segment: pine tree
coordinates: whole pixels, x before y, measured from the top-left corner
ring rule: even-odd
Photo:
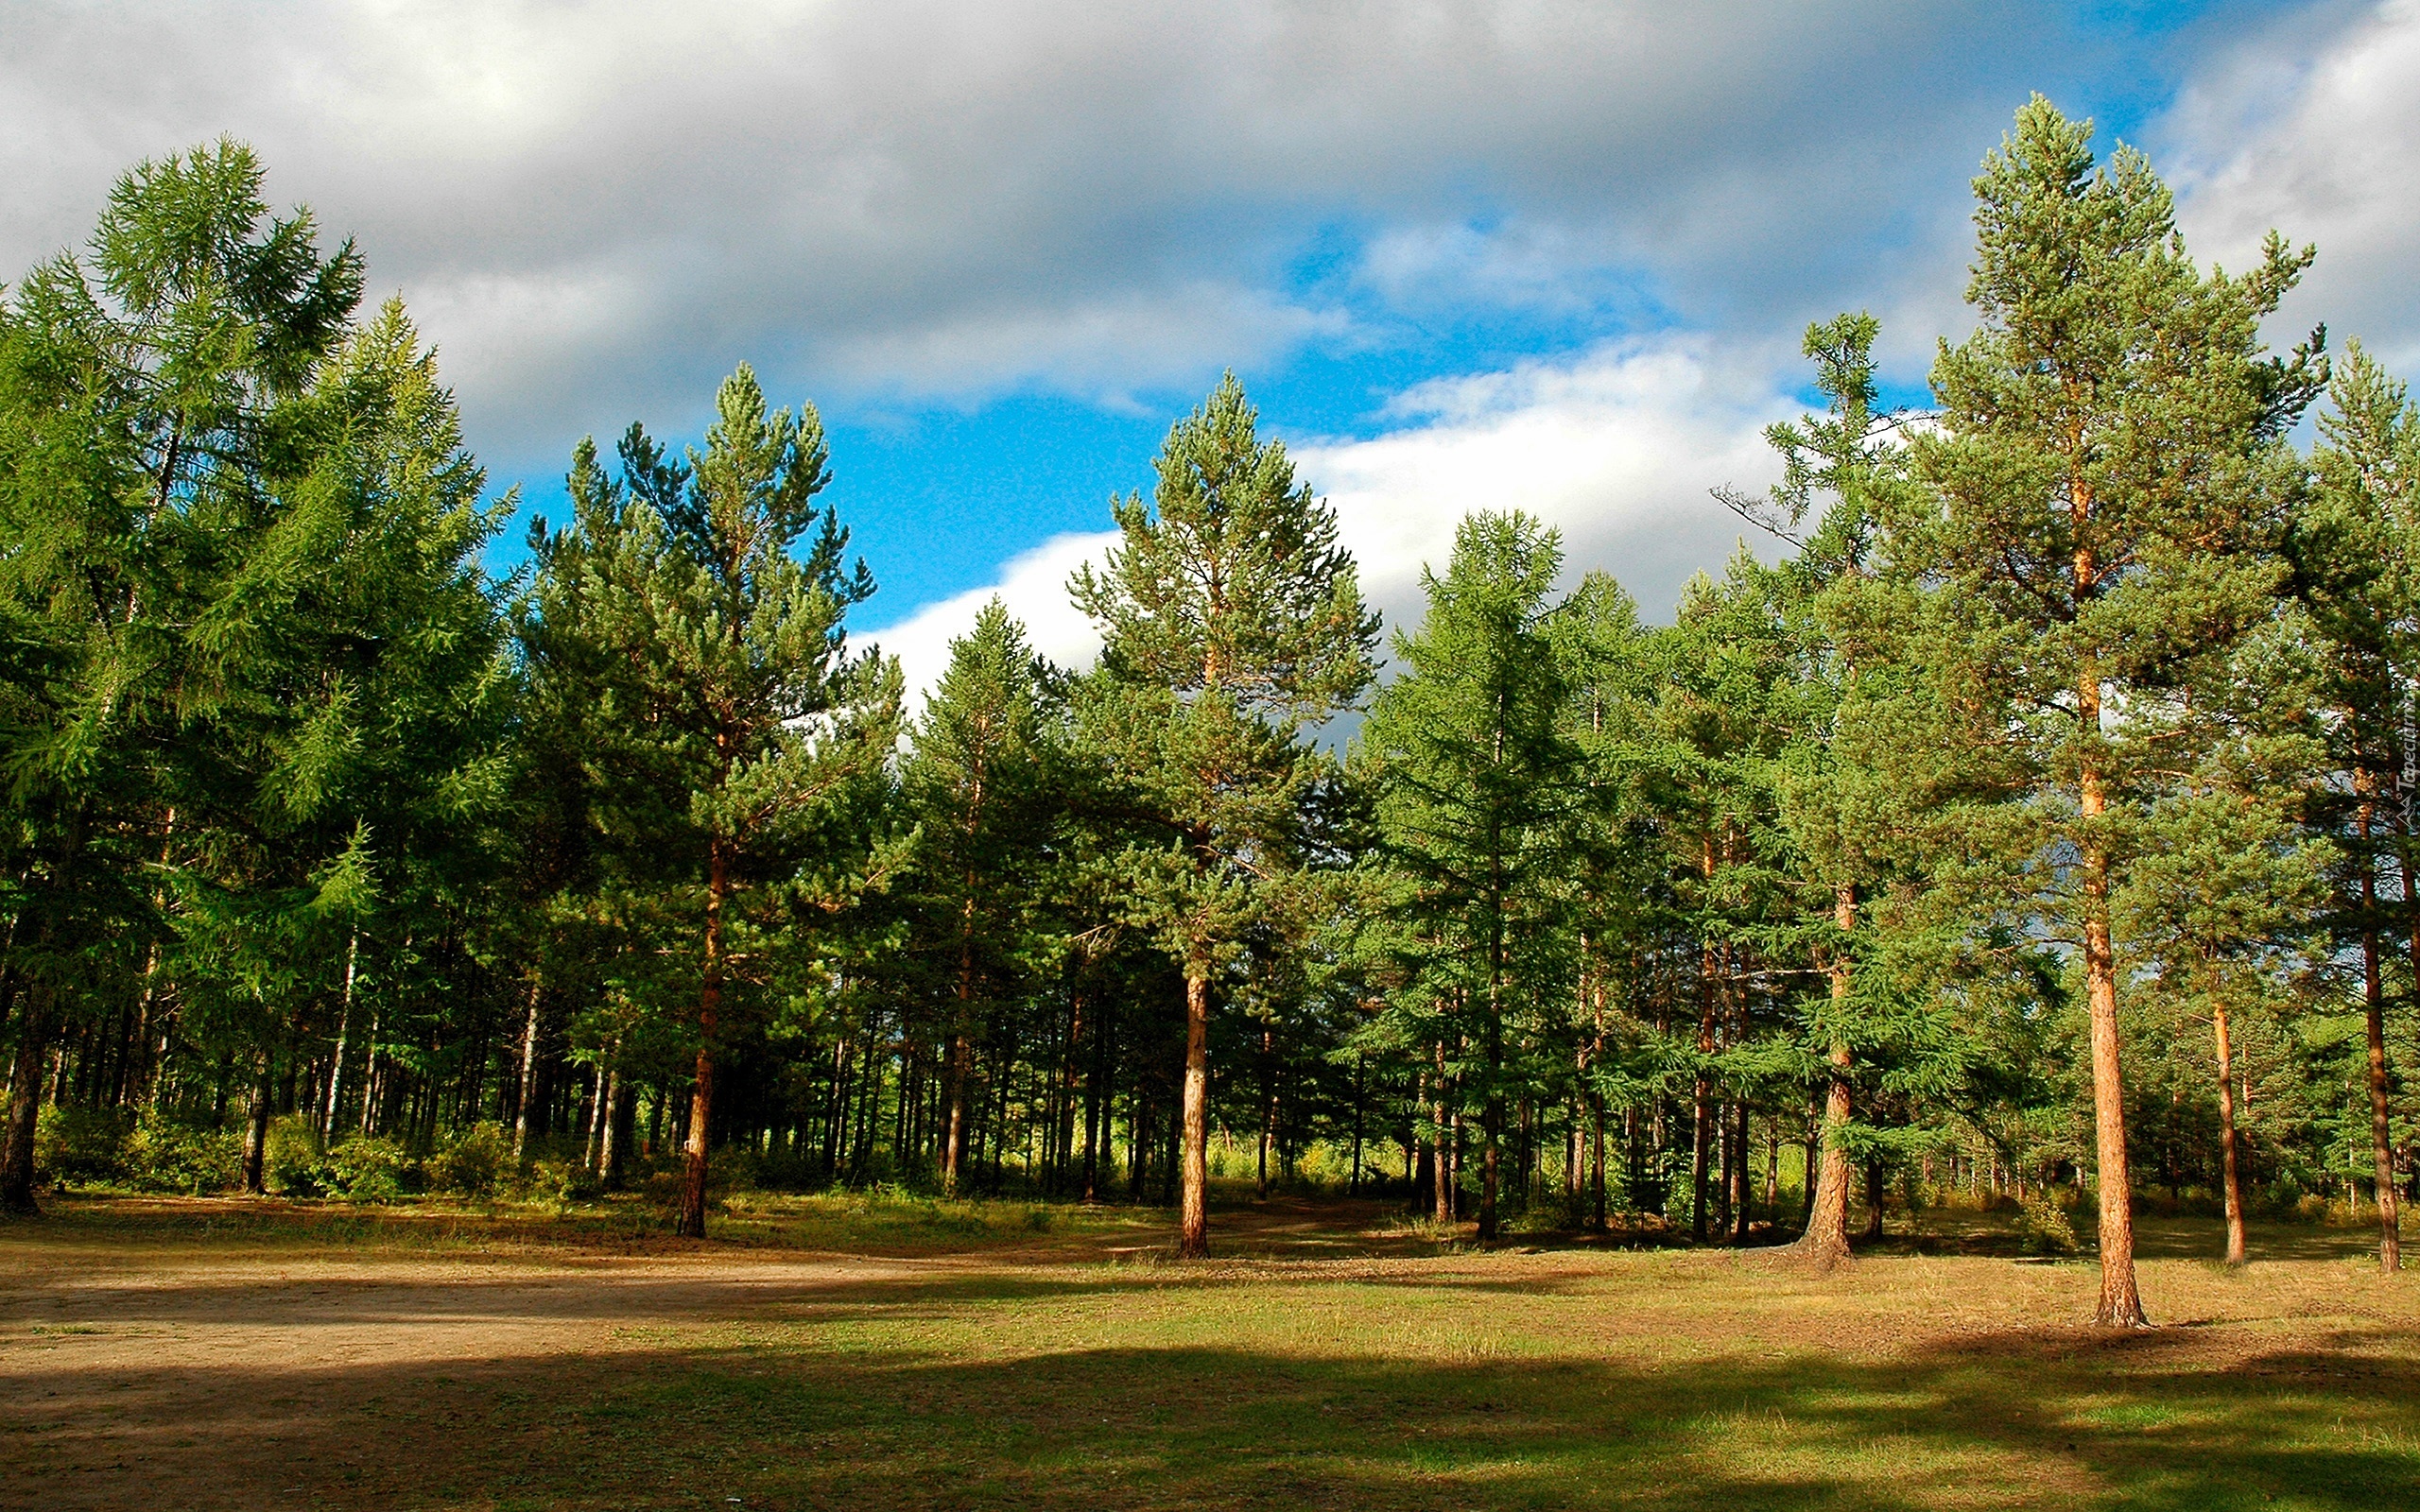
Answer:
[[[1305,797],[1328,765],[1302,737],[1357,700],[1373,678],[1376,617],[1364,610],[1351,556],[1337,544],[1334,513],[1296,479],[1282,444],[1258,440],[1255,411],[1230,374],[1198,410],[1173,426],[1154,464],[1159,478],[1151,507],[1133,494],[1112,507],[1122,538],[1098,573],[1086,566],[1069,584],[1077,605],[1102,627],[1102,673],[1084,716],[1091,746],[1177,837],[1167,849],[1135,858],[1140,913],[1185,977],[1186,1038],[1183,1096],[1180,1252],[1190,1258],[1207,1254],[1208,1004],[1214,978],[1237,958],[1271,887],[1290,869]]]
[[[826,442],[814,409],[769,411],[752,371],[744,365],[721,386],[705,444],[676,465],[635,426],[624,441],[622,479],[607,481],[589,444],[574,458],[575,531],[546,539],[540,570],[555,583],[537,613],[532,653],[542,678],[566,679],[591,715],[583,726],[600,816],[627,856],[696,902],[695,1059],[679,1232],[703,1235],[716,1074],[731,1007],[735,941],[751,926],[743,906],[769,885],[782,885],[790,907],[810,909],[832,895],[799,884],[817,860],[837,868],[845,889],[856,835],[823,836],[839,853],[817,853],[812,842],[880,773],[895,739],[901,693],[895,662],[848,652],[844,614],[873,591],[864,564],[844,568],[847,530],[813,499],[828,481]],[[804,561],[791,553],[813,531]]]
[[[2382,1269],[2394,1273],[2400,1265],[2381,943],[2389,910],[2377,895],[2378,870],[2392,852],[2403,880],[2403,904],[2412,971],[2420,974],[2420,884],[2415,884],[2415,760],[2413,721],[2420,707],[2420,634],[2413,627],[2411,608],[2420,591],[2420,412],[2369,353],[2355,344],[2335,377],[2313,463],[2315,489],[2290,541],[2297,598],[2310,615],[2321,650],[2318,700],[2333,716],[2326,724],[2332,767],[2345,776],[2342,795],[2316,786],[2314,820],[2336,835],[2342,859],[2342,893],[2331,913],[2339,941],[2360,949],[2368,1056],[2366,1083]]]
[[[2140,155],[2123,146],[2097,167],[2087,123],[2072,123],[2037,95],[1977,179],[1979,249],[1969,291],[1981,329],[1934,364],[1939,427],[1910,444],[1927,503],[1893,518],[1886,549],[1895,571],[1928,591],[1921,613],[1886,653],[1927,679],[1942,739],[1961,754],[1964,790],[1935,804],[1941,851],[1996,858],[1996,868],[1971,875],[1979,919],[1996,909],[2063,942],[2080,957],[2088,1017],[2100,1207],[2100,1324],[2135,1327],[2145,1319],[2135,1273],[2113,893],[2124,887],[2165,775],[2213,735],[2194,691],[2220,677],[2244,633],[2269,619],[2280,579],[2271,544],[2290,488],[2290,460],[2280,439],[2317,383],[2316,357],[2265,358],[2257,328],[2309,261],[2273,237],[2254,270],[2237,277],[2197,271],[2174,230],[2170,196]]]

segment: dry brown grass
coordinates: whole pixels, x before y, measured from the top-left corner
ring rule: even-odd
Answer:
[[[2380,1281],[2354,1232],[2269,1230],[2242,1273],[2181,1257],[2148,1261],[2143,1284],[2161,1328],[2123,1338],[2090,1332],[2091,1268],[1992,1256],[1989,1230],[1945,1231],[1822,1278],[1754,1255],[1537,1243],[1493,1253],[1450,1250],[1370,1206],[1282,1206],[1220,1213],[1227,1258],[1194,1267],[1164,1263],[1153,1215],[817,1202],[766,1203],[703,1246],[663,1239],[634,1214],[373,1213],[214,1202],[93,1201],[0,1229],[0,1369],[7,1377],[0,1504],[54,1507],[945,1507],[1514,1506],[2365,1508],[2420,1504],[2420,1283]],[[2204,1226],[2152,1225],[2152,1249],[2190,1254]]]

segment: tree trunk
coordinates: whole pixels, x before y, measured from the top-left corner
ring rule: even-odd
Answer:
[[[255,1195],[265,1194],[265,1157],[266,1136],[269,1121],[272,1091],[272,1057],[264,1051],[249,1102],[247,1128],[241,1161],[241,1183],[244,1194]]]
[[[1432,1141],[1434,1175],[1431,1195],[1434,1220],[1439,1225],[1450,1224],[1454,1219],[1453,1168],[1448,1144],[1448,1112],[1446,1099],[1445,1052],[1442,1038],[1436,1046],[1436,1070],[1432,1108],[1434,1130]]]
[[[675,1231],[683,1237],[701,1238],[705,1235],[708,1163],[716,1054],[715,1039],[721,989],[723,913],[730,888],[730,858],[726,841],[711,841],[700,1017],[700,1040],[685,1152],[683,1199]]]
[[[942,1186],[945,1195],[957,1194],[968,1133],[967,1090],[970,1079],[971,1046],[966,1035],[952,1035],[946,1052],[949,1058],[948,1098],[949,1104],[942,1166]]]
[[[1096,1021],[1096,1045],[1087,1085],[1085,1115],[1086,1142],[1082,1199],[1087,1205],[1098,1200],[1102,1152],[1109,1147],[1114,1108],[1104,1107],[1108,1098],[1111,1046],[1109,1007],[1106,1004]]]
[[[605,1126],[609,1119],[610,1077],[602,1064],[593,1067],[588,1126],[583,1153],[583,1166],[591,1172],[601,1175],[604,1155]]]
[[[628,1124],[632,1120],[629,1106],[632,1091],[618,1064],[611,1075],[606,1107],[604,1137],[597,1172],[601,1184],[609,1190],[619,1185],[624,1163]]]
[[[1182,1145],[1180,1153],[1180,1227],[1178,1251],[1180,1258],[1205,1258],[1208,1252],[1206,1204],[1207,1074],[1208,984],[1206,964],[1189,968],[1186,973],[1186,1034],[1182,1099]]]
[[[2135,1275],[2124,1100],[2114,956],[2109,915],[2107,856],[2096,842],[2084,848],[2086,914],[2084,946],[2095,1110],[2100,1291],[2094,1321],[2104,1328],[2147,1327]],[[2087,775],[2083,782],[2085,818],[2098,818],[2103,807],[2098,778]],[[2097,728],[2097,701],[2090,719]]]
[[[1357,1055],[1351,1170],[1347,1195],[1358,1197],[1361,1182],[1364,1125],[1364,1110],[1366,1099],[1366,1057]]]
[[[1080,980],[1070,986],[1070,1022],[1060,1075],[1052,1192],[1063,1195],[1078,1175],[1074,1145],[1085,1038],[1090,1029],[1087,1020],[1087,998]]]
[[[1273,1074],[1273,1039],[1271,1031],[1265,1027],[1260,1041],[1262,1112],[1257,1141],[1255,1201],[1265,1201],[1269,1194],[1269,1154],[1276,1118],[1276,1097]]]
[[[1825,1088],[1821,1151],[1801,1238],[1792,1245],[1793,1251],[1820,1268],[1827,1269],[1849,1258],[1851,1252],[1846,1227],[1849,1191],[1849,1163],[1841,1140],[1853,1111],[1849,1076],[1851,1050],[1837,1022],[1847,1014],[1852,983],[1850,963],[1844,947],[1838,949],[1828,966],[1829,994],[1836,1021],[1828,1057],[1832,1071]],[[1857,890],[1852,885],[1835,889],[1835,924],[1845,936],[1857,923]]]
[[[1717,1005],[1718,947],[1710,940],[1701,941],[1700,983],[1701,1020],[1697,1047],[1702,1062],[1693,1084],[1691,1149],[1692,1237],[1703,1244],[1709,1236],[1709,1179],[1711,1086],[1702,1060],[1714,1051]],[[1716,868],[1714,842],[1710,834],[1703,838],[1702,870],[1710,894]]]
[[[1591,1202],[1590,1228],[1601,1233],[1608,1228],[1606,1156],[1607,1150],[1605,1102],[1602,1094],[1592,1091],[1588,1098],[1592,1116]]]
[[[520,1080],[512,1156],[516,1166],[525,1161],[537,1110],[539,1052],[541,1043],[543,972],[534,961],[530,970],[521,1057]]]
[[[958,1021],[950,1041],[950,1100],[949,1125],[943,1153],[942,1184],[945,1196],[957,1193],[965,1154],[971,1057],[970,1035],[976,975],[973,944],[973,882],[969,881],[970,893],[961,923],[960,959],[955,990]]]
[[[35,1195],[35,1147],[45,1057],[56,990],[39,978],[27,985],[12,1069],[5,1154],[0,1154],[0,1210],[29,1215],[39,1211]]]
[[[2095,1112],[2100,1289],[2094,1320],[2105,1328],[2147,1327],[2136,1280],[2115,965],[2110,916],[2110,864],[2106,844],[2098,830],[2107,808],[2102,775],[2088,754],[2078,775],[2079,832],[2074,837],[2081,855],[2083,940]],[[2081,739],[2097,739],[2101,731],[2102,692],[2098,666],[2088,662],[2078,672],[2075,724]],[[2072,585],[2079,608],[2097,594],[2100,569],[2089,545],[2077,549],[2072,563]],[[2095,491],[2088,479],[2069,477],[2070,509],[2079,540],[2085,538],[2094,516]]]
[[[1727,1149],[1727,1159],[1731,1172],[1729,1185],[1732,1196],[1731,1239],[1736,1244],[1745,1241],[1750,1226],[1753,1193],[1751,1184],[1750,1162],[1753,1154],[1751,1139],[1751,1110],[1744,1099],[1735,1104],[1734,1124]]]
[[[2246,1263],[2245,1232],[2242,1209],[2231,1065],[2231,1049],[2228,1019],[2224,1005],[2213,999],[2213,1011],[2222,1162],[2222,1191],[2226,1228],[2225,1263],[2238,1266]]]
[[[2361,865],[2361,896],[2363,925],[2364,992],[2368,1063],[2367,1087],[2371,1110],[2376,1194],[2380,1227],[2379,1262],[2382,1274],[2400,1271],[2399,1223],[2394,1165],[2383,1025],[2383,1001],[2378,937],[2375,920],[2376,857],[2366,843],[2372,834],[2374,800],[2365,797],[2360,808]]]
[[[324,1105],[318,1122],[319,1142],[323,1148],[333,1138],[340,1097],[356,976],[358,932],[356,928],[349,934],[340,1000],[339,1024],[325,1090]],[[147,1002],[150,990],[147,986]]]

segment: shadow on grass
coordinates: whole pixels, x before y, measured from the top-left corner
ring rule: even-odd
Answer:
[[[355,1370],[116,1372],[92,1379],[0,1369],[13,1406],[0,1505],[70,1506],[294,1504],[585,1508],[740,1503],[746,1507],[1201,1506],[1793,1508],[2000,1506],[2362,1509],[2420,1503],[2419,1375],[2407,1360],[2289,1350],[2208,1366],[2175,1334],[2116,1339],[2027,1333],[1982,1338],[1876,1364],[1813,1355],[1683,1362],[1304,1359],[1245,1349],[1099,1349],[1008,1361],[760,1348]],[[2336,1339],[2346,1351],[2411,1339]]]

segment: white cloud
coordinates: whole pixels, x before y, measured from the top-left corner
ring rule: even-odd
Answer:
[[[1337,318],[1288,292],[1305,245],[1339,223],[1379,243],[1364,290],[1566,308],[1570,281],[1644,279],[1718,326],[1800,318],[1864,292],[1897,210],[1953,188],[2032,67],[2072,68],[2074,27],[2035,9],[1893,4],[1883,26],[1871,0],[1739,4],[1714,15],[1636,0],[1509,0],[1462,7],[1296,0],[1097,5],[1069,0],[899,0],[881,6],[440,0],[268,7],[221,0],[106,7],[18,0],[0,54],[0,277],[85,234],[111,177],[132,161],[231,131],[263,149],[278,201],[309,200],[333,231],[359,233],[378,289],[401,288],[442,348],[482,449],[555,458],[566,438],[645,412],[677,431],[737,358],[755,358],[778,386],[952,398],[1027,384],[1098,399],[1153,385],[1196,387],[1227,364],[1340,335]]]
[[[1525,510],[1562,530],[1571,577],[1597,567],[1614,572],[1651,615],[1669,615],[1688,576],[1701,567],[1718,569],[1740,534],[1740,523],[1707,494],[1719,483],[1759,490],[1778,472],[1760,433],[1772,421],[1797,412],[1777,366],[1698,336],[1615,342],[1569,362],[1529,362],[1508,370],[1423,384],[1396,400],[1391,411],[1412,421],[1374,438],[1294,448],[1299,473],[1327,495],[1362,570],[1365,590],[1396,625],[1418,622],[1423,566],[1443,567],[1458,522],[1473,510]]]
[[[923,607],[905,621],[866,634],[865,640],[900,660],[912,702],[917,704],[948,666],[950,642],[969,632],[979,610],[996,595],[1023,622],[1033,648],[1063,667],[1088,667],[1099,653],[1099,639],[1090,621],[1074,607],[1066,589],[1067,580],[1083,565],[1100,562],[1103,553],[1118,540],[1116,531],[1060,535],[1005,562],[995,582]]]
[[[1614,572],[1651,616],[1668,616],[1687,577],[1700,567],[1719,568],[1741,534],[1740,523],[1707,494],[1717,483],[1759,490],[1778,472],[1760,433],[1772,421],[1795,413],[1785,371],[1753,352],[1729,352],[1700,337],[1616,342],[1570,361],[1527,363],[1507,370],[1422,385],[1397,399],[1389,411],[1405,422],[1371,439],[1288,444],[1299,476],[1326,496],[1338,513],[1340,536],[1358,560],[1364,592],[1394,626],[1416,625],[1422,612],[1421,569],[1444,566],[1458,523],[1473,509],[1525,510],[1562,529],[1571,578],[1597,567]],[[948,641],[968,631],[978,610],[995,594],[1027,624],[1036,647],[1064,665],[1087,666],[1098,652],[1098,635],[1067,600],[1066,578],[1117,540],[1110,533],[1063,535],[1008,563],[997,582],[926,607],[903,623],[867,637],[902,658],[910,686],[922,694],[946,665]]]
[[[2237,269],[2252,265],[2264,234],[2273,226],[2296,244],[2316,243],[2320,258],[2286,310],[2283,335],[2325,319],[2337,340],[2357,335],[2407,373],[2420,363],[2420,0],[2390,0],[2354,12],[2340,26],[2273,26],[2194,81],[2158,129],[2159,161],[2180,191],[2180,219],[2198,256]]]

